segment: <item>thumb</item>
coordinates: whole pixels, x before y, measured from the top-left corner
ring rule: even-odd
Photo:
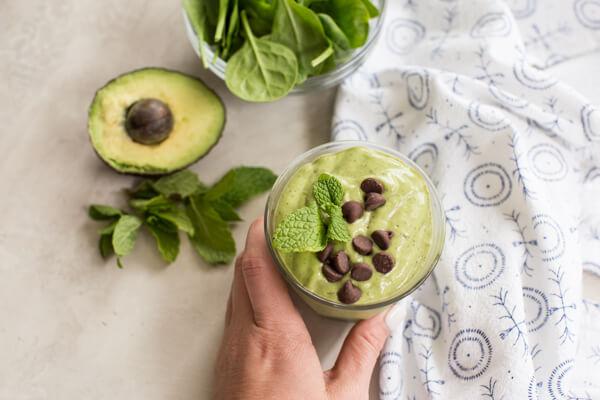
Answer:
[[[342,348],[335,364],[331,370],[326,372],[326,378],[328,382],[328,391],[333,399],[364,399],[368,398],[370,380],[376,362],[389,332],[385,320],[386,312],[360,322],[353,327],[345,340]]]

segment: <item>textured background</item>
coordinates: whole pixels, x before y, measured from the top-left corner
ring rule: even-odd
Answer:
[[[219,93],[227,106],[228,118],[222,140],[207,157],[192,167],[206,183],[212,183],[234,165],[264,165],[279,173],[297,154],[328,140],[335,91],[331,90],[302,97],[290,97],[269,105],[247,104],[228,94],[223,83],[202,67],[186,39],[179,1],[66,0],[59,2],[37,0],[28,2],[4,1],[0,3],[0,120],[3,124],[0,136],[0,180],[3,185],[0,207],[4,212],[0,224],[0,400],[75,398],[207,399],[211,390],[212,373],[232,271],[228,266],[214,268],[204,264],[184,239],[178,261],[169,267],[162,262],[150,234],[141,234],[132,254],[124,258],[126,268],[118,271],[114,259],[104,262],[97,253],[97,224],[86,216],[88,203],[126,205],[120,189],[134,184],[136,178],[115,174],[94,155],[87,137],[87,109],[96,90],[117,75],[141,67],[162,66],[198,76]],[[325,367],[331,365],[350,324],[321,319],[299,304]],[[594,73],[600,57],[596,54],[555,67],[553,73],[580,89],[593,103],[600,104],[600,77]],[[234,235],[240,249],[250,220],[262,214],[265,196],[248,203],[240,212],[246,221],[234,227]],[[590,279],[583,283],[600,294],[600,285]]]

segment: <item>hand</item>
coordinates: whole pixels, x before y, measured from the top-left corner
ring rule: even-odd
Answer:
[[[303,400],[368,399],[369,382],[375,364],[388,333],[383,313],[355,325],[346,339],[334,367],[330,370],[323,372],[317,354],[305,325],[290,299],[285,282],[274,265],[266,245],[263,227],[263,218],[258,218],[249,229],[245,249],[236,260],[234,277],[227,308],[224,335],[216,365],[214,400],[282,400],[299,399]]]

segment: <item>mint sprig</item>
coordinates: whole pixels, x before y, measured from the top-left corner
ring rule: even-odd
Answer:
[[[295,211],[284,219],[276,228],[273,238],[273,246],[282,252],[317,252],[323,250],[329,241],[346,242],[352,240],[340,206],[344,193],[341,182],[337,178],[323,173],[313,185],[313,194],[315,201],[306,206]]]
[[[193,246],[203,259],[212,264],[226,264],[232,261],[236,253],[235,244],[228,221],[242,221],[235,209],[253,196],[269,190],[277,177],[267,168],[246,167],[238,167],[227,172],[223,178],[210,188],[203,184],[191,170],[184,170],[157,180],[145,180],[134,189],[127,192],[129,196],[129,205],[137,215],[109,206],[93,205],[88,209],[91,219],[109,221],[108,225],[98,231],[100,235],[99,250],[102,257],[106,258],[114,252],[117,256],[117,265],[122,268],[121,257],[130,253],[133,248],[138,232],[142,227],[146,227],[156,239],[158,249],[165,261],[172,263],[178,256],[180,243],[179,230],[187,234]]]

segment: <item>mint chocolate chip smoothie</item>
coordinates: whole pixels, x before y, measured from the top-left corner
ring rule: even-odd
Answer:
[[[411,289],[428,274],[431,267],[425,263],[432,244],[433,226],[431,205],[426,182],[417,171],[395,157],[367,147],[353,147],[335,153],[323,155],[297,170],[282,191],[276,206],[274,216],[274,225],[278,226],[288,217],[299,210],[312,216],[307,222],[315,223],[316,210],[314,184],[327,174],[338,180],[343,191],[332,190],[332,203],[322,208],[326,224],[335,224],[338,235],[333,238],[346,237],[339,234],[341,228],[336,214],[344,214],[349,240],[341,241],[327,237],[324,230],[318,230],[310,237],[311,251],[287,251],[277,250],[285,268],[299,284],[320,297],[339,303],[366,305],[381,302],[395,297]],[[300,219],[295,223],[290,223],[290,227],[303,227],[308,223]],[[342,199],[334,199],[336,193],[343,193]],[[317,253],[316,247],[324,250]]]

